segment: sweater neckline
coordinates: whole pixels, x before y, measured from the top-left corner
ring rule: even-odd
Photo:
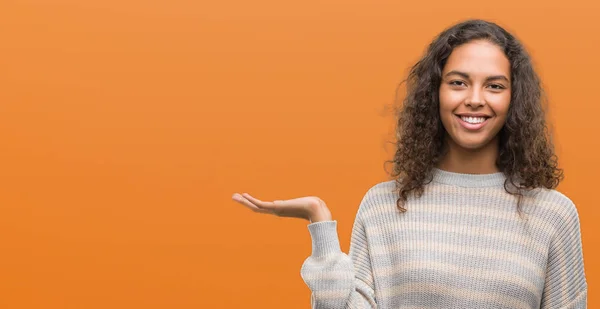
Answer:
[[[499,172],[486,174],[468,174],[452,172],[433,167],[433,181],[439,183],[464,187],[485,187],[500,186],[504,184],[506,177],[503,172]]]

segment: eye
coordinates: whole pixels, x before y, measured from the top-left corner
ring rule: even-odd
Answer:
[[[462,86],[466,84],[462,81],[458,80],[452,80],[454,81],[450,81],[449,84],[455,86]]]
[[[488,86],[495,90],[498,90],[505,89],[505,87],[503,85],[499,84],[491,84]]]

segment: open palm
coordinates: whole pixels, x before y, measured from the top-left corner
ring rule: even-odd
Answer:
[[[241,194],[235,193],[232,197],[233,200],[247,207],[255,212],[262,213],[271,214],[282,217],[294,217],[308,220],[312,222],[331,220],[331,214],[324,201],[318,197],[312,196],[303,197],[286,200],[262,201],[246,193]]]

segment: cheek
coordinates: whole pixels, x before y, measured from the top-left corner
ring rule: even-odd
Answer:
[[[439,116],[443,126],[447,133],[448,132],[454,132],[454,128],[455,124],[454,125],[453,121],[455,106],[447,101],[440,100]]]
[[[439,97],[439,110],[441,118],[443,119],[456,108],[457,104],[456,105],[457,100],[455,99],[451,93],[441,91]]]
[[[453,126],[453,121],[454,113],[460,106],[464,100],[464,94],[459,91],[444,91],[442,86],[439,97],[439,111],[442,122],[447,131],[451,131],[451,127]]]
[[[439,99],[440,101],[440,109],[449,110],[457,109],[455,108],[460,105],[464,100],[464,93],[460,91],[452,91],[444,90],[443,87],[440,91]]]
[[[510,97],[508,94],[507,96],[503,96],[498,98],[495,100],[489,102],[490,106],[494,111],[497,117],[502,118],[506,118],[510,104]]]

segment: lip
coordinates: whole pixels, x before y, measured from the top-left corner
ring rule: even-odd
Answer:
[[[460,115],[455,115],[459,123],[466,129],[472,131],[476,131],[480,129],[486,125],[487,124],[490,117],[485,115],[478,116],[474,116],[468,115],[471,117],[486,117],[486,118],[482,123],[474,124],[469,123],[462,120]],[[461,115],[466,116],[466,113]]]
[[[490,118],[492,117],[486,114],[480,113],[461,113],[459,114],[455,114],[459,116],[470,117],[483,117]]]

